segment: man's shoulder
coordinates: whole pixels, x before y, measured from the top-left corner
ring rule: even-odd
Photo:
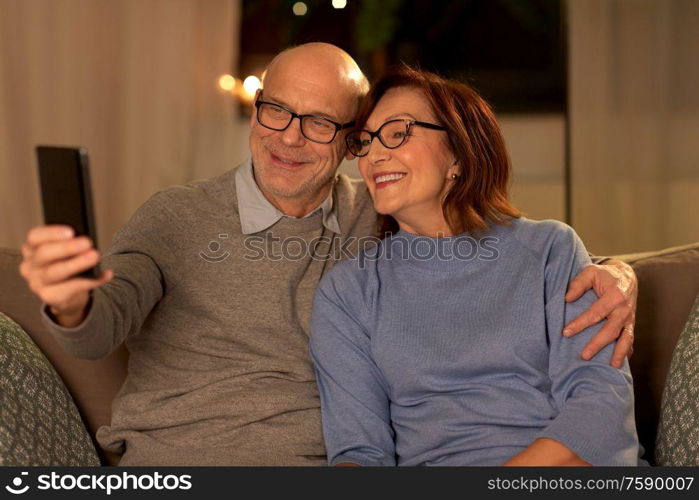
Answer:
[[[338,174],[335,186],[335,194],[340,227],[344,235],[364,236],[373,234],[376,228],[376,213],[373,206],[373,202],[366,185],[361,179],[352,178],[344,174]]]
[[[372,202],[367,186],[362,179],[349,177],[345,174],[337,174],[336,189],[339,197],[346,203],[363,204],[367,203],[371,204]]]
[[[174,185],[160,190],[153,194],[146,204],[153,206],[166,208],[174,213],[181,213],[193,210],[227,210],[231,208],[237,212],[235,189],[235,172],[238,166],[211,178],[194,180],[182,185]]]
[[[172,198],[185,198],[198,197],[221,198],[229,198],[235,195],[235,173],[238,166],[212,177],[193,180],[182,185],[177,185],[171,186],[160,191],[161,195]]]

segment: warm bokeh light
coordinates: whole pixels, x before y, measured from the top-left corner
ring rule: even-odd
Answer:
[[[225,91],[232,91],[235,87],[236,83],[235,79],[232,75],[228,74],[224,74],[218,79],[218,84],[221,89]]]
[[[238,101],[244,105],[248,105],[251,104],[255,97],[257,90],[262,88],[262,82],[256,75],[249,75],[243,80],[235,77],[229,74],[223,74],[218,78],[217,83],[218,87],[224,92],[234,96]]]
[[[306,14],[308,10],[308,9],[307,5],[303,2],[297,2],[293,5],[292,9],[293,13],[297,16],[302,16]]]
[[[336,9],[341,9],[345,8],[347,4],[347,0],[332,0],[332,6]]]
[[[256,91],[261,87],[261,83],[259,78],[253,75],[249,75],[251,76],[246,77],[243,82],[243,86],[246,96],[251,101]]]

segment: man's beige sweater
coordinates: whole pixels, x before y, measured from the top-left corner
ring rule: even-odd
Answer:
[[[115,236],[111,247],[102,259],[102,269],[114,269],[115,279],[93,292],[91,309],[85,321],[77,328],[61,328],[44,313],[44,320],[62,347],[77,357],[95,359],[109,354],[124,340],[130,353],[128,376],[113,404],[112,423],[98,430],[98,440],[107,451],[125,452],[120,465],[322,465],[326,463],[320,420],[320,402],[308,349],[310,312],[314,291],[321,276],[340,258],[357,250],[357,238],[367,237],[375,230],[375,214],[364,183],[341,176],[336,179],[333,195],[342,234],[336,235],[323,226],[320,212],[303,219],[282,218],[267,230],[249,236],[242,235],[235,188],[235,168],[217,177],[158,192],[147,201]]]

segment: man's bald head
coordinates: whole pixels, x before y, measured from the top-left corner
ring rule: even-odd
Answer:
[[[359,100],[368,92],[368,82],[354,60],[340,48],[324,43],[309,43],[286,50],[275,57],[268,67],[263,82],[263,88],[256,96],[256,110],[250,117],[250,147],[256,182],[267,199],[286,215],[301,216],[318,207],[331,191],[335,173],[346,151],[345,138],[357,112]],[[309,139],[304,132],[304,123],[312,127],[324,123],[327,142]],[[261,109],[267,119],[260,121]],[[335,131],[327,121],[334,123]]]
[[[354,100],[354,111],[356,112],[359,102],[369,91],[369,82],[352,57],[346,52],[340,48],[331,44],[320,42],[312,42],[286,49],[278,54],[269,64],[264,75],[263,88],[266,82],[271,82],[279,75],[295,74],[302,78],[322,79],[333,85],[344,87]]]

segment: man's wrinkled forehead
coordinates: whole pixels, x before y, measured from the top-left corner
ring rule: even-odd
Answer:
[[[261,96],[264,101],[280,105],[296,113],[306,115],[314,115],[328,118],[334,121],[341,121],[342,118],[337,106],[320,104],[308,102],[303,102],[299,108],[297,99],[293,104],[290,100],[283,98],[283,92],[263,91]]]
[[[263,85],[262,94],[265,101],[270,101],[284,106],[297,113],[304,114],[315,114],[328,117],[336,121],[342,121],[352,117],[356,101],[356,95],[348,85],[343,85],[340,79],[335,79],[317,72],[305,72],[301,69],[297,71],[284,73],[276,72],[268,74]],[[298,75],[293,78],[293,73]]]

